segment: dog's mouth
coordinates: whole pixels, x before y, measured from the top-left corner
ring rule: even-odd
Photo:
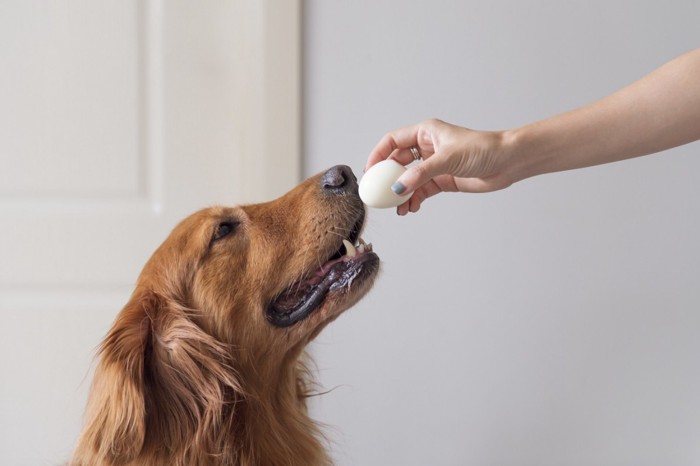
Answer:
[[[343,239],[337,251],[319,268],[304,279],[291,284],[287,289],[274,299],[267,309],[267,319],[273,325],[279,327],[288,327],[302,320],[323,304],[329,296],[347,294],[357,286],[373,276],[378,271],[379,257],[373,252],[371,244],[367,244],[360,236],[364,221],[364,214],[356,223],[347,238]]]

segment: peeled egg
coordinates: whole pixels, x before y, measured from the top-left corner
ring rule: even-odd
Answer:
[[[376,208],[387,208],[399,206],[405,202],[410,198],[412,193],[398,195],[391,190],[391,187],[406,170],[404,166],[394,160],[388,159],[376,164],[369,168],[362,178],[359,184],[359,195],[361,199],[366,205]]]

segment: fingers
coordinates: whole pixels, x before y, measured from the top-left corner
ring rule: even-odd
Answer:
[[[437,175],[448,173],[445,163],[445,157],[436,156],[424,159],[421,163],[409,167],[398,179],[391,189],[397,194],[401,194],[418,190],[421,187],[432,180]]]
[[[423,140],[423,147],[419,142],[419,135],[422,129],[422,123],[398,129],[386,134],[379,142],[371,152],[365,166],[365,171],[378,162],[390,158],[396,160],[403,165],[409,165],[414,159],[410,152],[410,147],[417,146],[421,148],[421,154],[425,157],[432,153],[432,147],[428,147]]]
[[[370,167],[379,162],[386,159],[397,147],[394,137],[392,133],[387,133],[379,142],[371,152],[366,163],[364,170],[367,171]]]
[[[413,163],[416,159],[410,149],[415,146],[410,146],[412,147],[402,149],[398,149],[393,152],[389,158],[395,160],[401,164],[405,166]],[[424,159],[431,156],[433,153],[423,150],[419,150],[420,155]]]
[[[439,120],[427,120],[420,123],[395,130],[386,134],[379,142],[371,152],[365,166],[366,171],[381,160],[392,159],[405,166],[409,165],[416,159],[410,150],[413,146],[418,148],[423,159],[422,163],[411,165],[392,188],[397,194],[413,192],[409,200],[397,208],[397,213],[402,216],[410,212],[417,212],[425,199],[445,190],[445,183],[438,184],[432,179],[436,176],[447,172],[446,162],[434,156],[438,143],[437,139],[440,132],[450,126]],[[456,190],[454,186],[447,186],[447,190]],[[450,177],[450,184],[454,185],[454,180]]]
[[[423,201],[430,197],[442,192],[443,190],[437,183],[432,180],[416,190],[408,201],[397,207],[397,214],[402,216],[410,212],[414,213],[418,211]]]

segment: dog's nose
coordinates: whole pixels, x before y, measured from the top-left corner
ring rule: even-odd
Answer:
[[[357,180],[350,167],[343,165],[336,165],[324,173],[321,178],[321,186],[324,191],[328,191],[336,193],[343,192],[350,190],[357,190]]]

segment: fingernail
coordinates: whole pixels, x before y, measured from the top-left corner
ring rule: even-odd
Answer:
[[[401,182],[397,181],[391,187],[392,191],[396,194],[402,194],[405,190],[406,188]]]

